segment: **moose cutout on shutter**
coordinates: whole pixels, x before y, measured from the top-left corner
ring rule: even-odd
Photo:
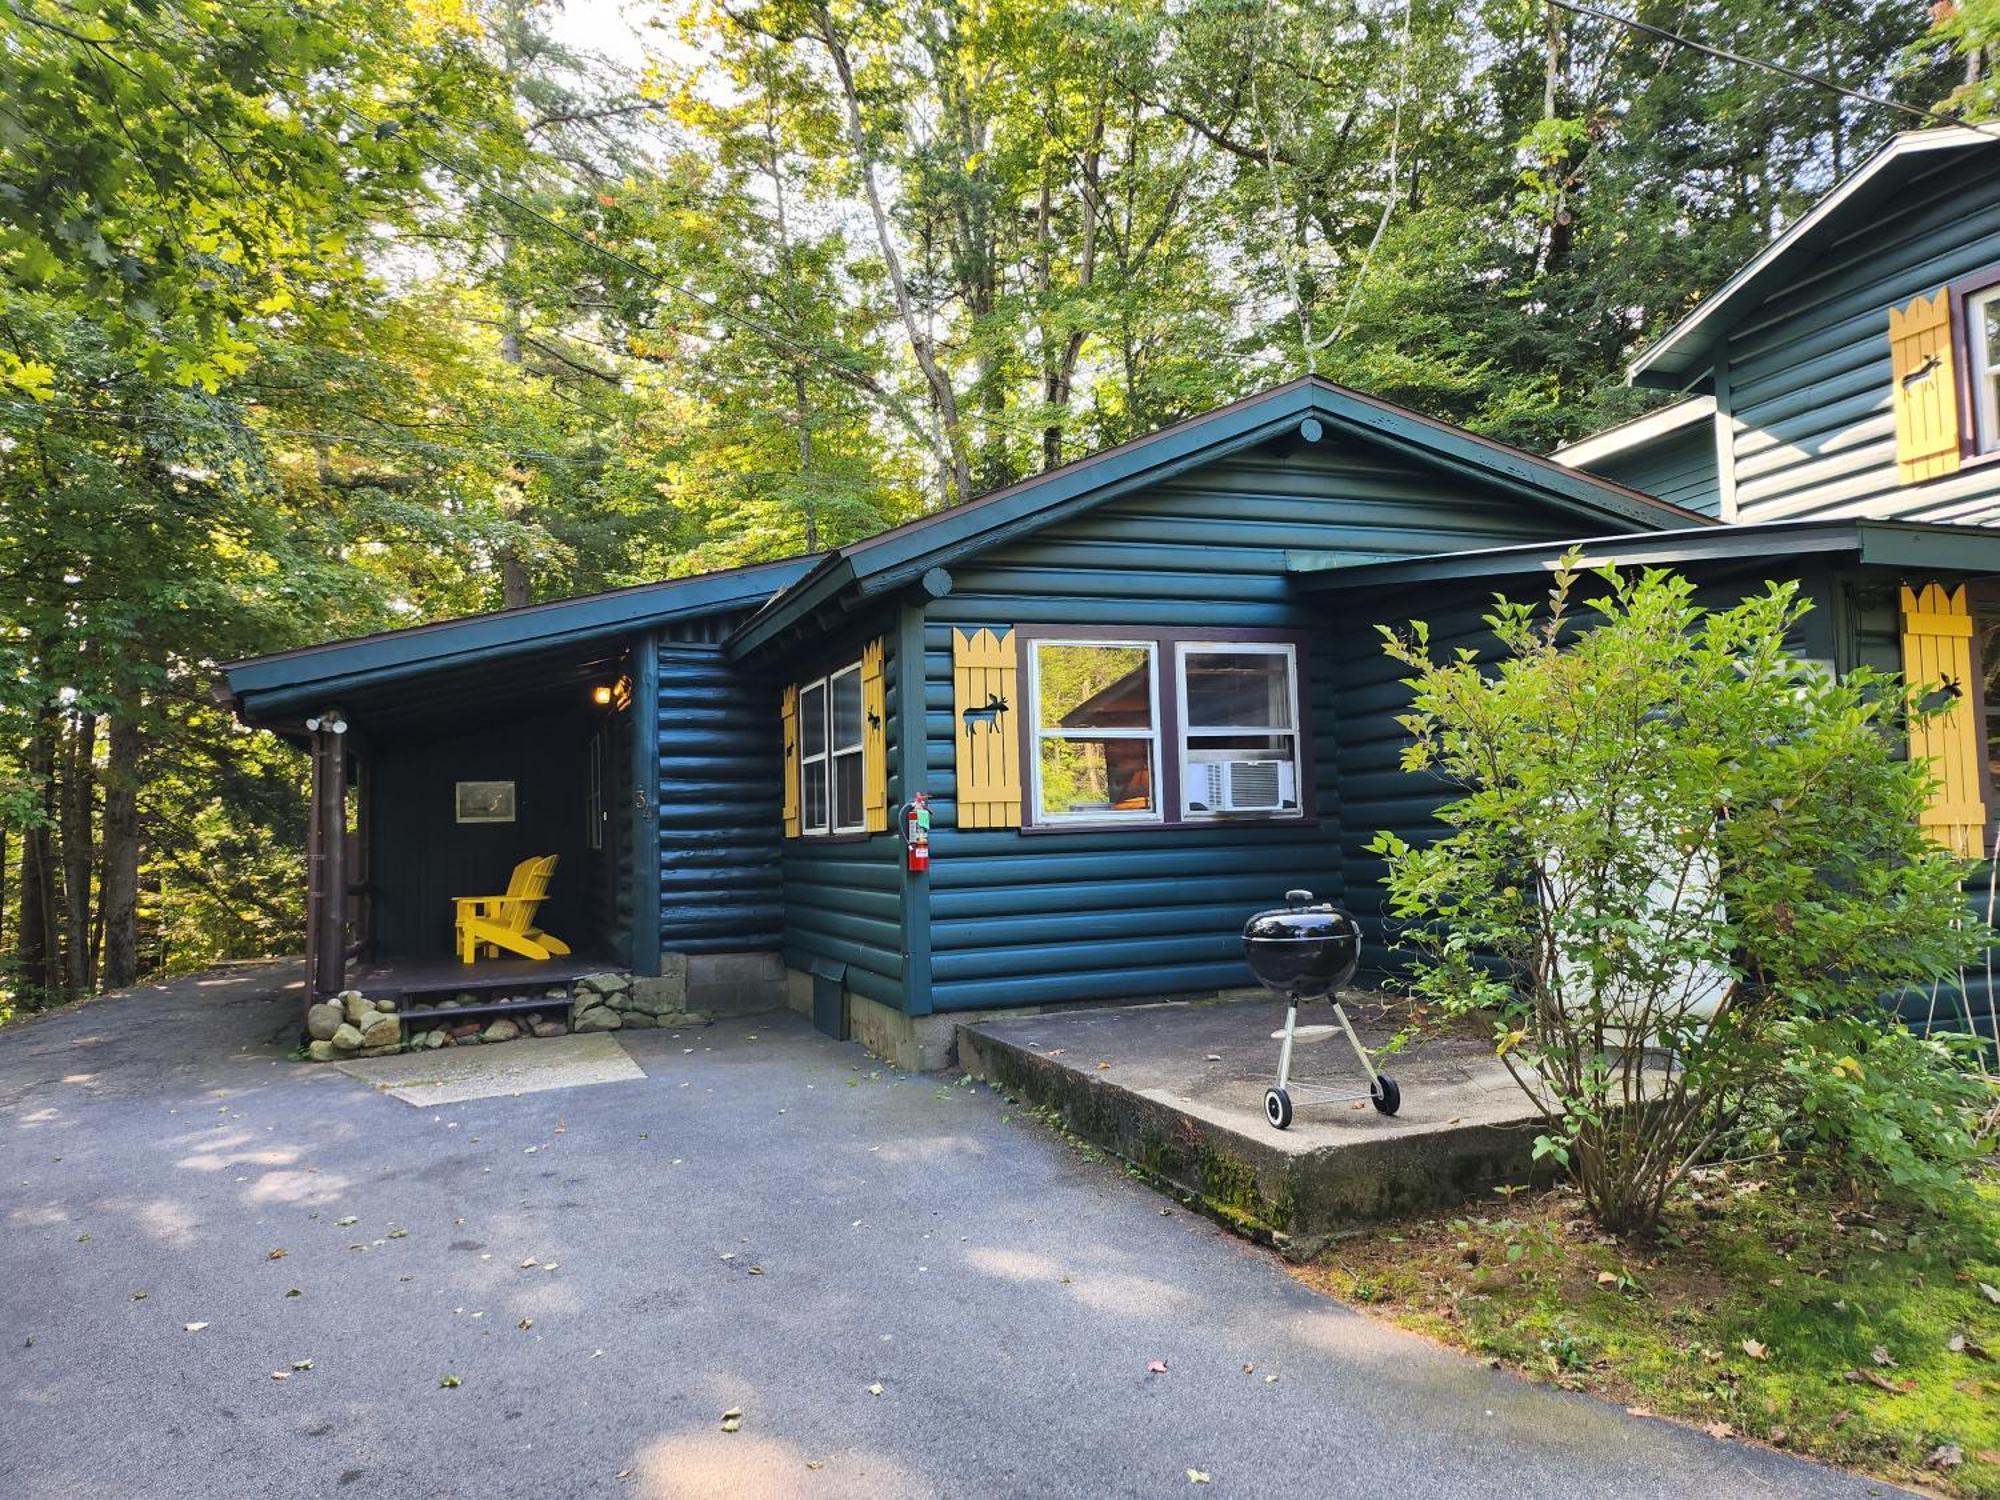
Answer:
[[[871,834],[888,829],[886,738],[885,646],[882,638],[868,641],[863,650],[861,671],[864,765],[864,829]]]
[[[1910,756],[1928,761],[1935,783],[1919,822],[1934,839],[1963,858],[1981,855],[1986,821],[1981,771],[1984,746],[1976,705],[1972,622],[1963,585],[1949,591],[1932,582],[1919,591],[1901,587],[1903,673],[1907,683],[1922,690],[1940,686],[1948,701],[1943,711],[1911,727]]]
[[[1018,698],[1016,645],[1009,630],[952,628],[957,825],[962,829],[1020,827],[1022,794],[1019,735],[1012,715]]]
[[[1899,484],[1912,484],[1958,472],[1960,465],[1959,403],[1955,372],[1949,292],[1942,289],[1933,297],[1917,297],[1905,308],[1888,311],[1892,362],[1892,394]]]

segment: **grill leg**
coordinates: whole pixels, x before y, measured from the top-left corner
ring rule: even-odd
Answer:
[[[1292,1056],[1297,1009],[1295,1002],[1288,1005],[1281,1046],[1277,1082],[1277,1088],[1281,1090],[1287,1088],[1289,1081],[1289,1069]]]
[[[1334,1012],[1364,1072],[1371,1083],[1371,1087],[1375,1085],[1378,1075],[1366,1050],[1359,1041],[1342,1006],[1336,1001],[1333,1005]],[[1288,1027],[1287,1047],[1289,1047],[1289,1025]]]

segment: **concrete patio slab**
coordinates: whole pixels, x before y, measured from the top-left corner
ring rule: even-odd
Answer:
[[[411,1105],[426,1107],[595,1084],[631,1081],[645,1076],[642,1070],[608,1033],[513,1041],[493,1046],[464,1047],[348,1061],[336,1064],[337,1069]]]
[[[1530,1180],[1532,1141],[1542,1126],[1489,1043],[1473,1037],[1426,1040],[1382,1062],[1403,1093],[1400,1112],[1387,1118],[1365,1100],[1299,1106],[1291,1128],[1278,1131],[1264,1119],[1264,1091],[1274,1080],[1284,1005],[1273,998],[1154,1004],[967,1023],[958,1030],[959,1057],[968,1070],[1059,1114],[1067,1129],[1127,1160],[1235,1225],[1294,1253],[1305,1253],[1345,1227],[1484,1193],[1498,1183]],[[1367,1085],[1337,1028],[1297,1045],[1293,1077],[1327,1081],[1359,1093]],[[1356,994],[1346,1004],[1365,1045],[1379,1048],[1394,1032],[1380,1004]],[[1331,1007],[1321,1002],[1301,1009],[1300,1026],[1332,1022]]]

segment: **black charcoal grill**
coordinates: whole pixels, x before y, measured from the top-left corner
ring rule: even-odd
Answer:
[[[1277,1129],[1289,1128],[1296,1103],[1322,1104],[1367,1099],[1384,1115],[1394,1115],[1400,1107],[1400,1092],[1394,1080],[1376,1070],[1336,996],[1357,971],[1361,934],[1353,917],[1330,903],[1315,903],[1310,890],[1288,890],[1285,907],[1260,912],[1246,923],[1243,938],[1246,960],[1257,981],[1288,999],[1284,1028],[1272,1036],[1281,1043],[1276,1083],[1265,1092],[1266,1119]],[[1329,1083],[1294,1080],[1290,1074],[1295,1043],[1328,1037],[1343,1032],[1370,1084],[1364,1093]],[[1321,997],[1330,1001],[1337,1025],[1297,1026],[1299,1004]]]

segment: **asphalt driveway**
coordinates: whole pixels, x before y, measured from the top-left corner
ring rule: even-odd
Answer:
[[[0,1497],[45,1497],[974,1495],[1781,1496],[1883,1494],[1887,1488],[1542,1389],[1371,1322],[1297,1285],[1275,1260],[1051,1137],[982,1087],[894,1072],[788,1016],[620,1037],[644,1079],[415,1108],[336,1071],[282,1060],[297,1015],[296,968],[264,968],[136,992],[0,1032]]]

